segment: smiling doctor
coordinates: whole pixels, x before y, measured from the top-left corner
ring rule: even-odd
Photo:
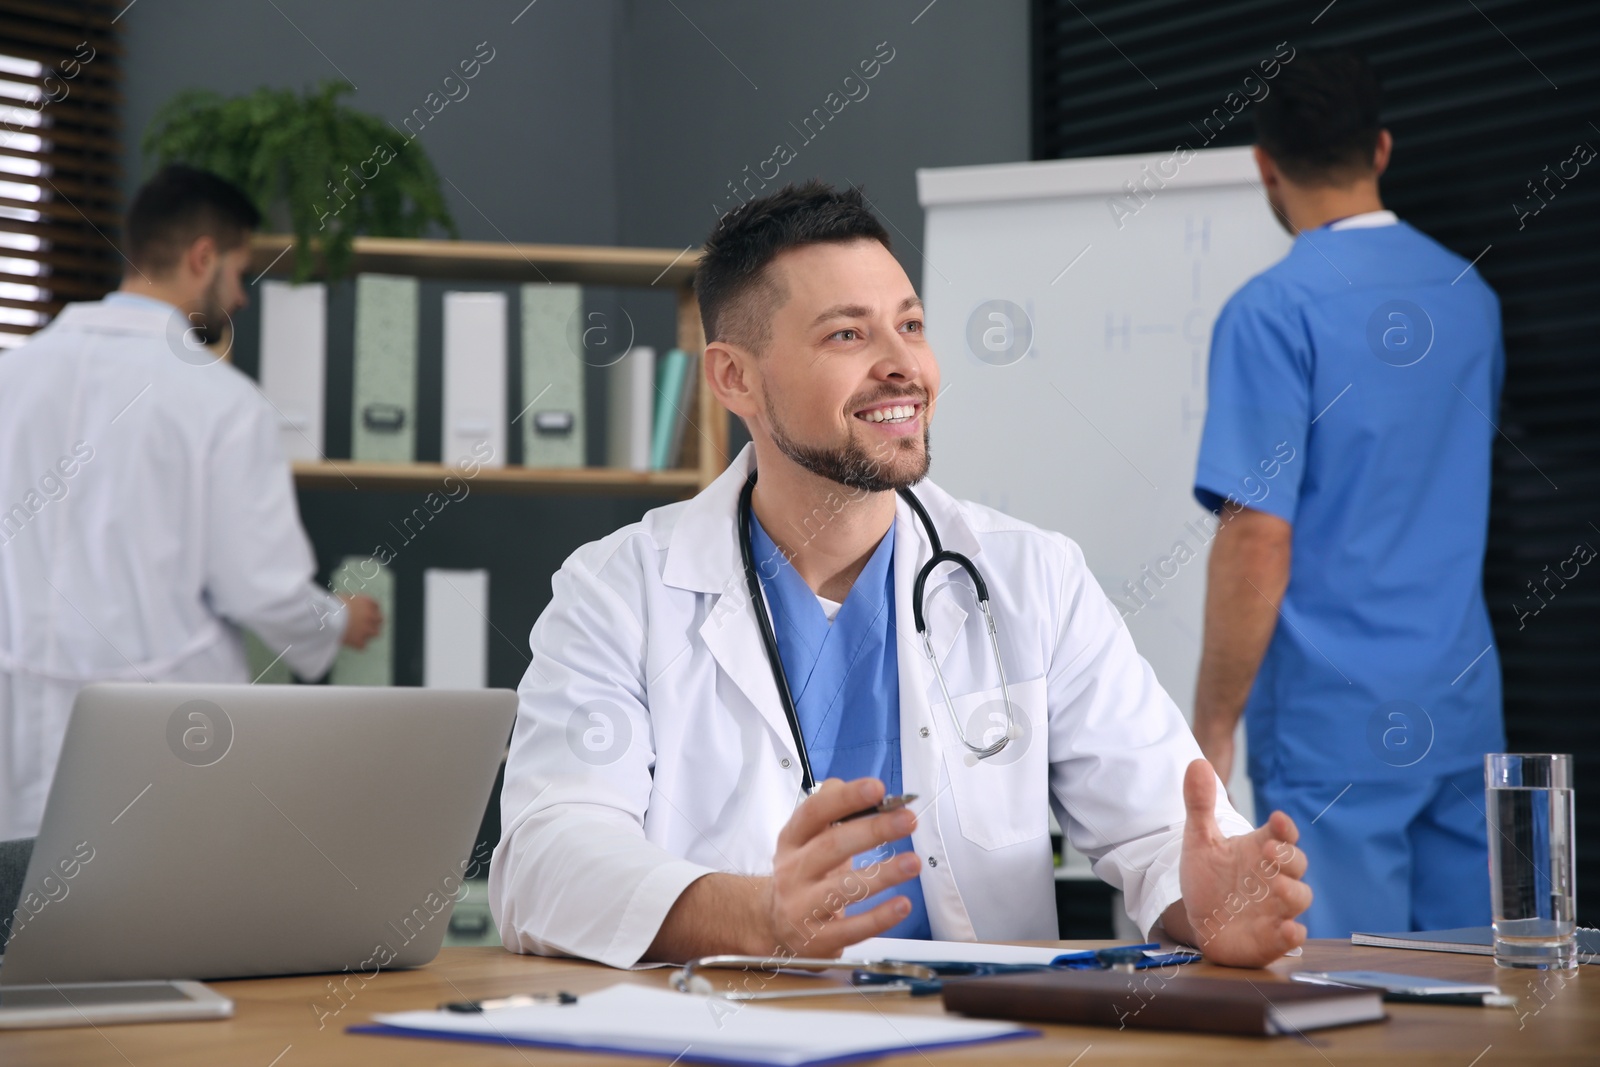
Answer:
[[[874,935],[961,940],[1056,939],[1049,808],[1100,877],[1124,892],[1129,916],[1144,933],[1158,926],[1221,964],[1265,965],[1305,939],[1296,917],[1311,901],[1294,823],[1280,812],[1256,830],[1231,808],[1178,710],[1154,677],[1072,541],[947,494],[925,480],[940,368],[923,332],[921,303],[862,194],[811,182],[745,204],[725,217],[707,242],[695,281],[706,333],[705,385],[748,426],[753,441],[706,490],[574,552],[553,579],[553,599],[534,627],[502,797],[503,834],[491,867],[490,902],[508,950],[585,957],[618,967],[722,953],[829,956]],[[847,820],[888,793],[918,796],[908,809]]]

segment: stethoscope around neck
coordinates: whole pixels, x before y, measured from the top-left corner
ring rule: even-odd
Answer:
[[[969,556],[944,549],[930,516],[918,498],[907,488],[900,488],[898,493],[917,515],[927,533],[933,555],[921,566],[913,584],[912,603],[914,621],[956,732],[965,747],[980,760],[991,757],[1003,750],[1016,732],[1015,717],[1008,690],[996,628],[990,607],[987,585]],[[972,581],[984,620],[1000,680],[1001,693],[1006,709],[1006,731],[997,741],[987,746],[971,744],[958,718],[941,669],[935,656],[923,609],[925,584],[936,567],[947,562],[964,570]],[[765,651],[799,759],[804,793],[814,793],[817,787],[795,705],[764,598],[751,547],[752,500],[757,474],[752,471],[741,491],[738,507],[739,542],[746,582]]]

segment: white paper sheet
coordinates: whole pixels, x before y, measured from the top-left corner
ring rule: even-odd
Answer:
[[[324,395],[326,339],[326,289],[322,283],[295,284],[267,280],[261,284],[261,339],[259,377],[260,389],[278,413],[282,449],[290,460],[316,461],[323,459]]]
[[[843,959],[868,961],[891,960],[912,962],[935,961],[1041,964],[1047,964],[1072,949],[1056,947],[1032,947],[976,942],[961,942],[884,938],[873,938],[847,948],[840,954]]]
[[[859,1057],[1022,1035],[1031,1032],[1013,1024],[920,1014],[789,1009],[754,1006],[626,983],[581,996],[576,1004],[499,1009],[479,1014],[425,1011],[375,1015],[374,1023],[442,1036],[483,1037],[582,1048],[651,1054],[674,1060],[723,1061],[792,1067],[845,1057]]]
[[[488,611],[488,571],[427,569],[424,573],[424,687],[459,689],[487,687]]]

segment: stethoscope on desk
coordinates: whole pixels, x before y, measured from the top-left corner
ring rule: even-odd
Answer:
[[[1015,731],[1015,722],[986,583],[970,558],[960,553],[944,550],[928,512],[909,488],[897,491],[919,518],[926,531],[933,554],[918,572],[913,586],[912,601],[914,621],[956,731],[964,746],[980,759],[993,756],[1006,747]],[[941,668],[934,653],[923,610],[924,587],[933,570],[942,563],[952,563],[965,571],[972,580],[987,629],[1006,710],[1006,732],[994,743],[986,746],[971,744],[956,714]],[[799,758],[803,791],[809,796],[817,787],[798,716],[777,645],[773,626],[764,599],[751,548],[752,497],[757,475],[752,470],[741,492],[738,507],[739,540],[748,593],[758,622],[761,638]]]
[[[905,961],[721,955],[690,960],[671,976],[670,983],[676,991],[740,1002],[826,997],[845,994],[874,995],[906,993],[913,997],[937,995],[947,981],[996,975],[1069,970],[1107,970],[1130,973],[1142,969],[1187,964],[1202,959],[1199,952],[1182,948],[1168,952],[1153,943],[1063,952],[1047,963],[1002,963],[959,961]],[[836,969],[851,969],[850,984],[773,990],[720,990],[703,972],[717,969],[755,970],[768,980],[785,972],[805,972],[817,974]]]

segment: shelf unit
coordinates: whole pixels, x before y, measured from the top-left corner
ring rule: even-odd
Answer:
[[[452,280],[522,283],[553,282],[645,288],[662,287],[675,293],[677,309],[676,345],[697,361],[702,357],[705,341],[692,281],[700,253],[694,248],[683,250],[356,237],[350,270]],[[560,468],[483,468],[471,481],[475,489],[511,493],[641,493],[686,498],[707,486],[728,463],[728,414],[702,382],[696,393],[696,408],[684,442],[684,465],[678,469],[643,472],[604,467]],[[423,490],[441,488],[454,467],[430,463],[383,463],[332,460],[293,464],[297,487],[311,489]],[[259,235],[253,242],[252,274],[284,277],[291,273],[293,237],[286,235]]]

